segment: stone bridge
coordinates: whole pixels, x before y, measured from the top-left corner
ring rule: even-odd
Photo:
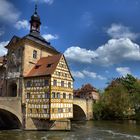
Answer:
[[[89,120],[93,119],[93,100],[91,99],[86,99],[78,98],[74,98],[73,105],[73,119],[71,120]]]
[[[22,127],[22,114],[21,103],[21,99],[16,97],[0,97],[0,128],[9,128],[10,125],[13,128],[17,128]]]
[[[15,97],[0,97],[0,129],[5,128],[5,129],[8,128],[8,129],[11,128],[11,129],[16,128],[21,128],[25,127],[22,125],[26,122],[22,122],[24,121],[23,113],[22,113],[23,111],[21,103],[21,98]],[[89,120],[93,118],[93,100],[89,100],[78,98],[74,98],[73,107],[73,119],[71,120]]]

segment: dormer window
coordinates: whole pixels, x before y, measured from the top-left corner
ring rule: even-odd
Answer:
[[[36,59],[37,57],[37,51],[35,50],[33,50],[33,58]]]
[[[51,67],[52,64],[47,64],[47,68]]]

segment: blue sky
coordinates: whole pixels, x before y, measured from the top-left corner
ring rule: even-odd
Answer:
[[[104,88],[106,85],[106,83],[115,77],[124,76],[129,73],[140,79],[140,51],[139,47],[140,43],[140,0],[38,0],[38,14],[40,15],[42,24],[41,29],[41,34],[46,40],[50,41],[53,46],[58,50],[65,54],[65,56],[68,61],[70,68],[75,79],[75,88],[79,87],[83,84],[90,83],[97,88]],[[22,37],[29,33],[29,24],[30,16],[34,13],[34,8],[35,0],[26,0],[22,1],[16,0],[0,0],[0,55],[4,55],[7,51],[2,47],[9,42],[13,35],[16,35]]]

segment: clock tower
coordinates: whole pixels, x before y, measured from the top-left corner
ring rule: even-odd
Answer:
[[[40,33],[40,27],[41,23],[39,15],[37,13],[37,5],[35,5],[35,11],[33,15],[31,16],[30,25],[30,33],[35,32]]]

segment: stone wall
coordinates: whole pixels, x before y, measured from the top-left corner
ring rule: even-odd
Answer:
[[[53,121],[51,121],[47,119],[46,120],[44,119],[36,119],[28,117],[29,118],[26,118],[25,126],[25,130],[70,130],[71,128],[71,124],[70,120],[66,119],[59,120]]]
[[[72,108],[75,110],[75,109],[77,110],[73,112],[78,114],[76,114],[77,118],[79,115],[79,120],[81,120],[82,113],[84,113],[83,116],[84,120],[89,120],[93,119],[93,100],[91,99],[75,98],[74,99],[74,103],[72,104],[74,104],[76,108]],[[85,113],[86,119],[84,116]],[[75,117],[75,114],[74,115]]]

